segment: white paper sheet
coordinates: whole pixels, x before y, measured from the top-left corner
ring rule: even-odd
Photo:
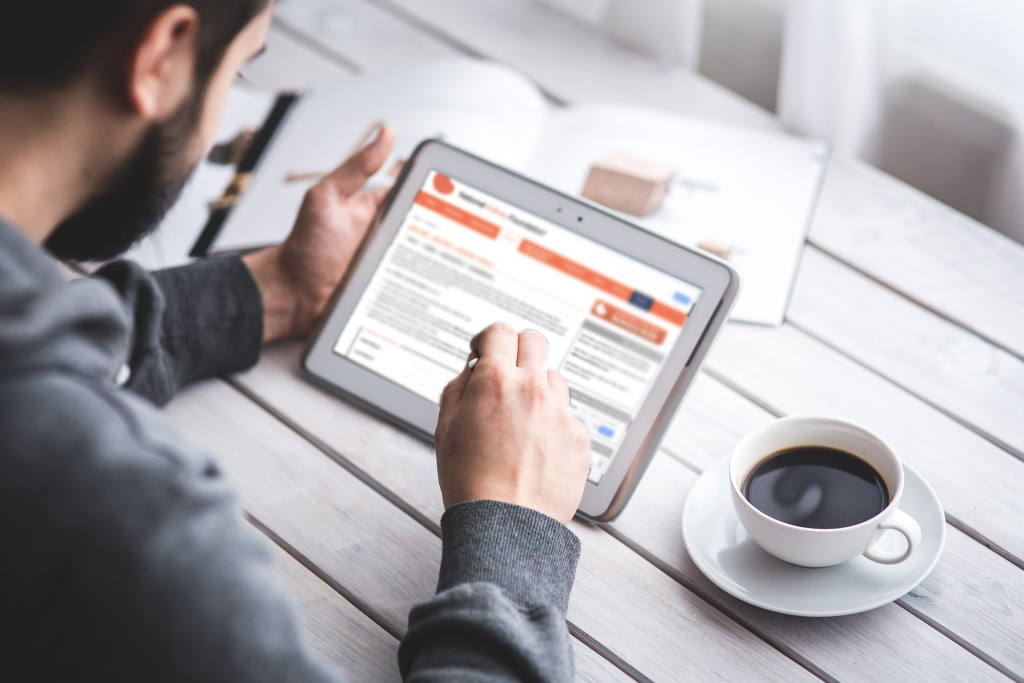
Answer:
[[[579,105],[552,112],[526,173],[566,193],[576,195],[582,190],[591,164],[610,153],[623,153],[642,159],[665,163],[677,169],[676,178],[663,205],[644,218],[621,214],[626,219],[683,245],[692,246],[708,238],[735,246],[730,262],[740,272],[744,286],[731,319],[771,325],[781,325],[829,152],[823,143],[779,134],[767,134],[639,108],[616,105]]]
[[[730,261],[742,275],[744,287],[731,318],[773,326],[782,322],[828,156],[825,144],[788,135],[758,132],[631,106],[590,104],[553,110],[530,80],[503,65],[458,57],[318,86],[297,104],[267,151],[243,197],[232,212],[213,246],[213,251],[237,250],[277,243],[287,236],[305,192],[317,179],[286,183],[288,174],[329,171],[343,161],[374,122],[385,121],[397,131],[395,151],[370,186],[391,183],[388,172],[397,159],[406,159],[421,140],[437,137],[573,195],[581,191],[592,163],[615,152],[670,165],[678,171],[664,204],[647,217],[622,216],[673,241],[692,246],[708,239],[733,245]],[[217,178],[218,193],[226,179]]]
[[[522,170],[541,133],[548,105],[534,85],[512,69],[493,63],[459,58],[399,69],[317,87],[299,102],[283,124],[282,131],[272,143],[241,200],[232,211],[213,247],[216,252],[278,243],[287,236],[306,190],[316,181],[284,182],[288,174],[332,170],[347,157],[364,133],[377,120],[395,127],[397,137],[394,152],[369,186],[392,182],[386,173],[397,159],[406,159],[421,140],[437,137],[498,164]]]

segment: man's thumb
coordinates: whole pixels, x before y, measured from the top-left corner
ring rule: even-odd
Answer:
[[[354,153],[345,162],[332,172],[322,181],[333,185],[335,190],[345,197],[353,196],[363,188],[370,177],[380,169],[387,159],[393,146],[395,137],[394,131],[390,126],[382,125],[373,140]]]

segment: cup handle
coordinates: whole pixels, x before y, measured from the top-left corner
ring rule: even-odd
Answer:
[[[907,559],[914,551],[921,539],[921,530],[919,525],[910,515],[897,508],[891,515],[879,524],[878,529],[883,530],[891,529],[899,532],[907,539],[907,549],[902,553],[888,551],[877,547],[877,543],[867,548],[863,554],[866,558],[880,564],[891,565],[900,563]]]

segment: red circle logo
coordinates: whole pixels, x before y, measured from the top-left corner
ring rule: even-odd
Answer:
[[[453,182],[448,177],[438,173],[435,176],[433,180],[433,185],[436,191],[445,195],[453,193],[455,189]]]

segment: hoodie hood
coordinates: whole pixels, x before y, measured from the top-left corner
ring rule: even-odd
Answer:
[[[56,260],[12,226],[0,220],[0,378],[29,371],[38,372],[49,368],[75,372],[100,381],[113,382],[127,356],[129,341],[129,322],[126,309],[110,283],[89,278],[66,281]]]

